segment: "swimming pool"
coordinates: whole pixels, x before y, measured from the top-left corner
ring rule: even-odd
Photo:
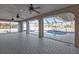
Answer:
[[[49,31],[45,31],[48,33],[60,35],[63,35],[69,33],[74,33],[72,32],[66,32],[62,31],[52,30],[47,30]]]

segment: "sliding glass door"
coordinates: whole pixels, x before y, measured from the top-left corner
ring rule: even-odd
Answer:
[[[23,31],[26,31],[26,22],[23,22]]]
[[[64,21],[64,19],[57,18],[52,16],[53,17],[50,17],[44,18],[44,37],[50,38],[58,41],[70,43],[74,43],[74,36],[75,28],[74,30],[75,27],[75,23],[74,25],[75,21],[74,20],[72,21]]]
[[[11,27],[10,29],[11,31],[9,32],[18,32],[18,22],[11,22],[9,23]]]
[[[29,28],[30,34],[33,34],[38,35],[39,28],[38,30],[39,26],[38,25],[38,20],[31,20],[33,21],[29,21]]]

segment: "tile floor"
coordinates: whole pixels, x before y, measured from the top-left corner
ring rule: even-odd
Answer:
[[[57,41],[45,38],[41,38],[41,39],[36,36],[32,35],[28,35],[25,33],[9,33],[7,34],[0,34],[0,54],[73,54],[77,53],[75,54],[79,53],[79,48],[75,48],[73,44],[70,44]]]

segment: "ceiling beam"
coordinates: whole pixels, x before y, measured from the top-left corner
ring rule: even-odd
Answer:
[[[35,19],[39,19],[38,20],[45,17],[55,15],[66,11],[64,11],[67,7],[67,9],[71,7],[75,6],[77,5],[72,5],[64,8],[63,8],[53,11],[52,11],[42,14],[29,18],[23,20],[21,21],[26,21]],[[78,4],[77,6],[79,6]]]
[[[13,20],[13,21],[9,19],[0,19],[0,21],[10,21],[14,22],[18,22],[20,21]]]

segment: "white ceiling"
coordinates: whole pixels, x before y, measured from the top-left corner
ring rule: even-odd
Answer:
[[[23,20],[21,19],[16,19],[15,17],[17,13],[19,13],[21,17],[25,19],[28,18],[33,17],[38,15],[40,15],[34,12],[31,14],[29,13],[28,8],[29,5],[27,4],[9,4],[11,5],[7,4],[2,4],[4,5],[0,5],[0,19],[11,19],[13,17],[17,20]],[[57,10],[62,8],[70,6],[69,4],[34,4],[34,7],[38,7],[39,6],[41,8],[37,11],[40,11],[41,14],[51,11]]]

